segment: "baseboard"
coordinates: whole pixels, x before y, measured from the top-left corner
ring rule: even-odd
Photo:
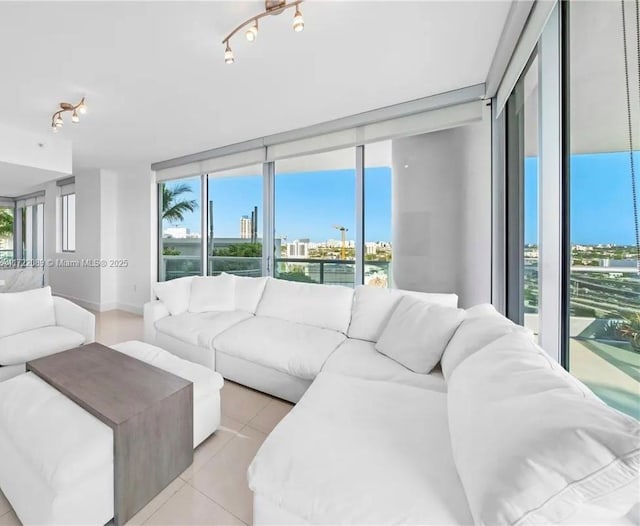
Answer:
[[[95,312],[104,312],[114,310],[119,310],[142,316],[143,312],[143,307],[124,303],[113,302],[100,304],[98,303],[85,300],[71,296],[62,294],[56,294],[54,295],[59,296],[69,300],[86,309]]]
[[[143,313],[143,306],[140,306],[123,303],[116,303],[116,309],[119,310],[138,315],[142,315]]]

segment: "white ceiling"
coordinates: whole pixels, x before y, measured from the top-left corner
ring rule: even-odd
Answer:
[[[90,111],[77,126],[67,122],[61,133],[73,141],[75,170],[92,167],[113,168],[150,163],[337,118],[404,101],[484,82],[510,5],[508,1],[355,2],[310,0],[302,5],[306,23],[305,32],[296,35],[291,29],[292,12],[262,21],[257,41],[250,45],[241,34],[232,42],[237,62],[231,66],[223,64],[222,36],[241,21],[262,10],[262,1],[201,2],[0,2],[0,122],[31,131],[48,128],[51,114],[60,100],[74,102],[85,94]]]

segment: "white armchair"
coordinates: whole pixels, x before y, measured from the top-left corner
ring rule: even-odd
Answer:
[[[25,365],[28,361],[83,345],[95,341],[95,316],[91,313],[66,299],[52,296],[50,287],[25,292],[0,294],[0,382],[25,371]]]

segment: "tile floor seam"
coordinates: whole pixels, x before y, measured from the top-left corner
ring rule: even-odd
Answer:
[[[247,524],[239,517],[220,503],[203,492],[188,481],[186,481],[186,484],[203,496],[218,506],[237,519],[243,524]]]
[[[194,470],[191,479],[192,481],[195,476],[198,473],[215,457],[231,444],[235,438],[239,437],[238,436],[247,425],[246,424],[237,431],[234,431],[234,436],[227,441],[210,457],[196,470]],[[182,474],[178,477],[186,483],[190,485],[190,480],[182,478]]]

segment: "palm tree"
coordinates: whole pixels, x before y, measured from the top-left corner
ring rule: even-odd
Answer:
[[[14,231],[14,221],[13,214],[12,210],[8,209],[0,209],[0,238],[12,236]]]
[[[196,200],[179,199],[184,194],[191,193],[192,189],[186,184],[178,184],[171,187],[163,184],[162,195],[162,214],[163,220],[176,223],[183,221],[185,212],[194,212],[198,205]]]

